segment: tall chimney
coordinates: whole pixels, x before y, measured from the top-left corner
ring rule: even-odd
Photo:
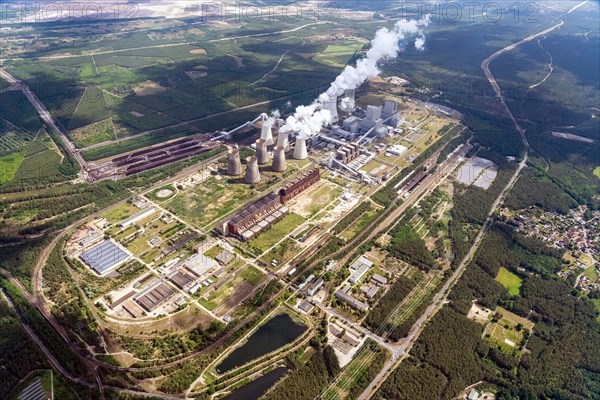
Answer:
[[[242,174],[242,167],[240,159],[239,148],[229,148],[228,153],[228,166],[227,171],[229,176],[238,176]]]
[[[293,157],[298,160],[303,160],[307,158],[308,158],[308,154],[306,144],[306,139],[302,138],[298,136],[296,139],[295,149],[294,150]]]
[[[245,182],[249,184],[253,184],[257,183],[261,181],[261,176],[259,170],[257,159],[256,157],[248,157],[246,160],[247,165],[246,168]]]
[[[283,132],[279,131],[277,139],[277,146],[282,147],[287,151],[288,149],[289,151],[289,141],[288,132]]]
[[[285,147],[279,146],[277,146],[274,150],[274,158],[272,166],[272,170],[275,172],[284,172],[287,168],[287,166],[285,158]]]
[[[271,123],[268,119],[263,121],[261,132],[261,139],[265,140],[267,146],[272,146],[274,143]]]
[[[269,161],[269,157],[267,151],[267,144],[266,140],[261,138],[261,139],[256,140],[256,156],[258,164],[262,165],[268,163]]]

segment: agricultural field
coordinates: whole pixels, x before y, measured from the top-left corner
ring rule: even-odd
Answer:
[[[508,291],[509,295],[516,296],[520,294],[520,288],[522,283],[522,279],[520,277],[503,267],[501,267],[496,278],[496,280],[502,284]]]
[[[343,68],[348,62],[358,51],[362,49],[365,44],[365,41],[351,41],[336,41],[336,43],[328,45],[324,51],[314,56],[312,60],[325,65],[339,68]]]
[[[26,152],[24,150],[12,153],[6,156],[0,157],[0,183],[3,183],[12,181],[15,174],[19,168]]]
[[[5,156],[15,152],[18,152],[24,149],[35,136],[35,132],[21,130],[16,126],[0,117],[0,156]]]
[[[115,139],[116,137],[116,130],[110,119],[106,119],[86,125],[68,132],[68,136],[75,145],[80,148]]]

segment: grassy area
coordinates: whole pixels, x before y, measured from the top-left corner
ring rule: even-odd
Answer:
[[[116,207],[112,208],[103,214],[107,221],[114,224],[119,222],[133,215],[140,210],[132,204],[126,202]]]
[[[520,288],[522,283],[522,279],[520,277],[503,267],[501,267],[496,278],[496,280],[502,284],[508,291],[511,296],[520,295]]]
[[[175,214],[201,227],[205,226],[215,220],[221,218],[252,198],[256,194],[247,184],[232,184],[222,177],[212,176],[205,181],[190,189],[181,192],[170,201],[166,203],[166,207]]]
[[[76,129],[72,130],[68,133],[69,138],[80,148],[111,140],[116,139],[116,131],[110,119],[105,119],[100,121],[86,125]]]
[[[598,278],[598,273],[595,266],[591,266],[587,268],[586,268],[584,273],[590,281],[595,282]]]
[[[0,158],[0,183],[10,182],[19,168],[25,154],[25,150],[21,150],[23,151],[16,152]]]
[[[257,250],[261,253],[267,250],[292,232],[306,220],[298,214],[290,213],[285,218],[278,222],[270,229],[264,232],[249,242],[248,241],[248,246],[254,250]]]
[[[292,259],[300,250],[296,243],[293,239],[287,238],[281,243],[279,245],[272,249],[262,257],[262,260],[269,265],[275,260],[277,261],[277,265],[281,265],[286,262]]]
[[[264,275],[264,274],[254,267],[249,265],[241,271],[239,275],[246,281],[252,285],[256,285],[263,281],[265,276]]]
[[[596,177],[600,178],[600,166],[596,167],[593,171],[593,173]]]

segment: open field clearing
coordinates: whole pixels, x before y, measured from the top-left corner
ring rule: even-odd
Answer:
[[[508,291],[511,296],[515,296],[520,294],[520,288],[522,283],[522,279],[518,276],[503,267],[501,267],[496,278],[496,280],[502,284]]]

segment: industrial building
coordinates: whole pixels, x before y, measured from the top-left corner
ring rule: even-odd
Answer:
[[[319,278],[315,283],[311,285],[309,289],[308,288],[307,293],[309,296],[313,296],[316,293],[322,288],[324,284],[324,280],[321,278]]]
[[[221,222],[215,229],[224,236],[235,236],[244,241],[249,240],[281,219],[289,211],[281,202],[281,197],[275,193],[269,193],[237,213],[227,220]]]
[[[143,308],[147,311],[150,312],[157,308],[160,305],[175,293],[174,290],[169,287],[164,283],[160,283],[160,284],[151,289],[144,292],[136,298],[136,302]]]
[[[110,240],[106,240],[92,247],[80,255],[81,260],[85,263],[97,273],[100,275],[104,275],[123,263],[130,258],[131,255],[116,244]]]
[[[346,303],[351,306],[351,307],[363,312],[367,311],[369,307],[368,304],[365,303],[353,297],[353,296],[342,290],[338,290],[335,292],[335,296],[340,300]]]
[[[215,259],[218,262],[222,265],[226,265],[230,262],[235,258],[235,255],[226,250],[224,250],[216,256]]]
[[[374,274],[371,278],[371,282],[372,282],[378,285],[382,286],[386,285],[388,281],[387,278],[386,278],[379,274]]]
[[[156,211],[154,207],[149,207],[128,218],[124,220],[119,223],[119,227],[126,228],[135,223],[151,215]]]
[[[353,272],[348,281],[353,284],[358,282],[367,272],[374,264],[364,256],[360,256],[350,267],[350,270]]]
[[[197,277],[199,277],[205,274],[212,269],[218,267],[217,262],[211,258],[206,256],[203,254],[196,254],[187,259],[184,264],[185,268],[190,272]]]
[[[285,203],[295,197],[302,192],[319,181],[320,179],[320,169],[317,167],[303,173],[298,177],[284,187],[279,190],[279,195],[281,198],[281,202]]]

